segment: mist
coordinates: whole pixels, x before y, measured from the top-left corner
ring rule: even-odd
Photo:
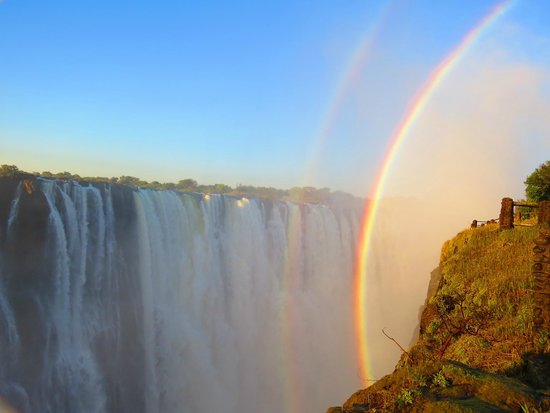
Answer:
[[[509,196],[519,200],[524,197],[524,179],[550,154],[550,123],[547,115],[550,111],[550,100],[544,92],[548,87],[549,73],[537,66],[511,60],[498,51],[491,54],[475,54],[465,61],[460,70],[453,72],[436,92],[407,137],[393,162],[374,229],[368,269],[368,343],[373,367],[372,376],[376,378],[391,372],[401,351],[381,333],[382,327],[405,348],[409,345],[418,324],[419,309],[425,300],[430,273],[438,264],[442,243],[470,225],[472,219],[483,220],[498,218],[501,198]]]

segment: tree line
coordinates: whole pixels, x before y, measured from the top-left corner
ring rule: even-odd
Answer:
[[[211,185],[199,184],[196,180],[188,178],[180,180],[176,183],[169,182],[163,183],[156,181],[149,182],[133,176],[108,177],[84,177],[66,172],[52,173],[48,171],[28,173],[20,170],[16,165],[0,165],[0,177],[16,178],[37,176],[57,180],[72,180],[86,182],[117,184],[139,188],[159,190],[169,190],[185,192],[196,192],[208,194],[222,194],[278,200],[287,200],[296,202],[319,203],[343,203],[348,204],[361,201],[360,199],[341,191],[332,191],[328,188],[296,187],[284,190],[271,187],[259,187],[248,185],[238,185],[234,188],[228,185],[219,183]],[[550,200],[550,160],[543,163],[525,179],[527,201],[535,202]]]
[[[162,183],[157,181],[149,182],[133,176],[107,177],[85,177],[67,172],[52,173],[48,171],[31,173],[20,170],[16,165],[0,165],[0,177],[13,178],[19,178],[40,177],[57,180],[70,180],[82,182],[117,184],[137,188],[159,190],[169,190],[183,192],[194,192],[208,194],[222,194],[243,197],[249,197],[273,200],[286,200],[296,202],[331,204],[335,203],[348,205],[357,203],[359,205],[363,200],[341,191],[333,191],[329,188],[295,187],[288,189],[279,189],[271,187],[261,187],[240,184],[235,187],[219,183],[211,185],[199,184],[196,180],[188,178],[180,180],[175,183],[171,182]]]

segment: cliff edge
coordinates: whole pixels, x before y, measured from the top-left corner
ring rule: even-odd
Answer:
[[[326,413],[379,412],[510,412],[535,413],[550,412],[550,333],[547,323],[541,324],[540,301],[536,292],[540,287],[540,278],[536,277],[535,253],[542,253],[541,262],[550,262],[550,233],[537,227],[522,227],[504,231],[498,229],[498,225],[487,225],[481,228],[465,230],[443,245],[439,268],[431,277],[440,277],[435,290],[430,291],[420,318],[419,339],[408,351],[404,352],[393,373],[382,378],[369,387],[357,391],[340,407],[329,408]],[[544,244],[546,239],[549,246],[542,248],[537,244]]]

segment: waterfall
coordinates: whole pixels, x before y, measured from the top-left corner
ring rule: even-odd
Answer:
[[[84,184],[37,179],[32,195],[16,188],[5,222],[0,222],[0,309],[0,395],[22,413],[65,413],[126,412],[166,413],[189,412],[318,412],[342,401],[359,383],[353,336],[352,297],[353,256],[359,221],[358,209],[230,197],[137,189],[103,184]]]

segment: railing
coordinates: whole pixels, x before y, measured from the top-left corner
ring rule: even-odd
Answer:
[[[515,201],[511,198],[502,198],[501,207],[499,218],[499,224],[501,229],[510,229],[515,227],[513,226],[533,226],[533,224],[524,224],[520,223],[521,217],[520,210],[515,213],[514,208],[517,207],[532,209],[538,209],[538,224],[542,226],[550,226],[550,201],[544,201],[537,203],[533,203],[521,201]]]
[[[498,222],[498,218],[494,218],[496,219],[482,220],[478,220],[474,219],[472,222],[470,227],[473,228],[478,228],[480,225],[481,227],[488,224],[497,224]]]
[[[534,223],[524,224],[525,223],[520,223],[522,219],[522,211],[519,210],[519,208],[527,209],[531,210],[540,208],[538,203],[533,203],[521,201],[513,201],[514,211],[514,220],[513,224],[515,228],[516,226],[531,227],[536,225]],[[530,217],[530,211],[529,214]]]
[[[499,218],[484,220],[480,220],[474,219],[469,228],[475,228],[489,224],[496,224],[498,223],[501,229],[510,229],[517,226],[524,227],[529,227],[537,225],[533,223],[521,223],[522,217],[522,212],[518,208],[526,208],[530,210],[534,209],[538,209],[538,215],[537,224],[543,226],[550,228],[550,201],[544,201],[537,203],[521,201],[515,201],[511,198],[502,198],[501,207]]]

